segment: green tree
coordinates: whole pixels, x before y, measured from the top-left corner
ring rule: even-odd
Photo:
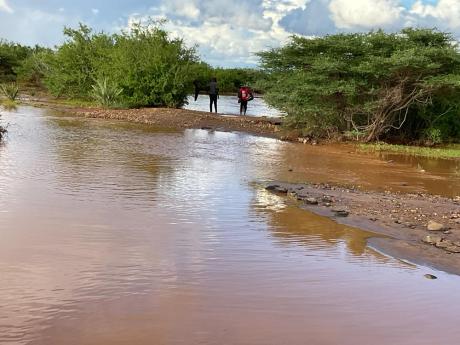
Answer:
[[[286,111],[291,124],[299,128],[306,128],[312,133],[322,134],[353,129],[365,141],[377,140],[385,136],[396,135],[411,138],[421,138],[429,127],[458,126],[460,99],[460,56],[457,45],[449,34],[427,29],[406,29],[399,33],[390,34],[380,31],[363,34],[341,34],[315,38],[293,37],[286,46],[259,53],[263,66],[270,74],[263,83],[268,102]],[[458,135],[459,127],[443,135]]]
[[[24,60],[32,53],[32,49],[28,47],[19,44],[13,43],[0,39],[0,82],[10,82],[15,81],[17,76],[16,69],[20,67]]]

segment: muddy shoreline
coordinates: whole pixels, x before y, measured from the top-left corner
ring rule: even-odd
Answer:
[[[327,184],[298,184],[278,182],[262,183],[262,186],[273,193],[284,196],[302,208],[313,213],[332,219],[338,223],[386,236],[385,238],[379,237],[368,239],[368,245],[386,254],[396,258],[418,264],[425,265],[450,273],[460,275],[460,198],[449,198],[419,193],[415,194],[396,193],[388,191],[382,193],[373,191],[365,191]],[[435,230],[434,224],[439,225]]]
[[[275,138],[281,138],[282,134],[281,126],[282,122],[282,118],[261,117],[226,115],[182,109],[160,108],[116,109],[109,109],[90,107],[83,107],[68,105],[45,99],[29,99],[23,102],[24,104],[39,107],[43,107],[52,109],[83,117],[128,121],[130,122],[155,126],[162,129],[174,130],[193,129],[201,129],[219,131],[235,131],[248,133],[254,135]]]
[[[285,195],[302,208],[319,215],[330,218],[341,224],[358,228],[386,236],[386,238],[369,238],[368,245],[388,255],[415,263],[425,265],[460,276],[460,200],[420,193],[382,192],[356,189],[326,184],[296,184],[280,182],[275,182],[262,185],[274,193]],[[23,102],[29,105],[49,108],[82,117],[119,120],[151,125],[164,129],[176,130],[187,129],[200,129],[222,131],[238,131],[260,136],[282,138],[281,119],[237,116],[225,116],[202,112],[179,109],[147,108],[143,109],[108,109],[72,106],[41,99]],[[429,222],[443,226],[437,231],[429,231],[427,227]]]

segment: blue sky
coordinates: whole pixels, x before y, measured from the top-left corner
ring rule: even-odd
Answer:
[[[293,34],[311,36],[341,32],[364,31],[381,28],[390,31],[395,31],[407,26],[426,27],[434,27],[451,32],[460,39],[460,0],[128,0],[120,1],[98,0],[82,0],[78,1],[60,0],[0,0],[0,37],[30,45],[37,44],[52,46],[62,41],[62,30],[64,26],[75,26],[81,21],[99,30],[113,32],[126,28],[135,21],[144,21],[151,17],[168,19],[166,28],[174,35],[183,37],[190,45],[197,44],[202,58],[213,65],[224,66],[249,66],[258,64],[254,52],[278,46],[284,42]]]

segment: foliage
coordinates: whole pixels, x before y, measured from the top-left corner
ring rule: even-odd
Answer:
[[[150,106],[158,106],[179,107],[184,104],[187,94],[187,86],[191,83],[189,71],[190,65],[196,63],[197,59],[194,48],[187,48],[182,40],[169,38],[168,33],[161,28],[161,23],[151,23],[144,25],[139,23],[132,26],[131,30],[118,34],[94,33],[89,27],[82,25],[77,29],[66,28],[64,32],[67,37],[67,41],[57,49],[56,53],[47,57],[48,70],[45,75],[45,84],[54,95],[75,98],[88,98],[93,92],[93,81],[107,78],[115,82],[122,90],[120,97],[123,103],[131,107]]]
[[[460,139],[460,56],[457,45],[449,34],[427,29],[406,29],[399,33],[390,34],[380,31],[363,34],[341,34],[315,38],[293,37],[286,46],[259,53],[263,66],[269,74],[262,83],[268,103],[281,108],[288,113],[288,120],[293,127],[309,128],[312,133],[323,135],[331,131],[356,131],[364,141],[377,140],[382,137],[397,136],[408,138],[422,138],[428,128],[440,129],[442,137],[452,136]]]
[[[442,133],[440,129],[438,128],[428,128],[425,132],[426,139],[431,143],[434,145],[439,144],[441,144],[443,140],[442,137]]]
[[[48,66],[46,62],[53,53],[54,52],[50,49],[36,46],[36,47],[32,49],[30,53],[14,70],[17,76],[17,82],[28,84],[35,87],[43,87],[43,79],[48,71]]]
[[[191,74],[198,83],[202,91],[206,91],[211,78],[215,77],[217,80],[219,85],[219,89],[222,94],[226,93],[230,94],[231,93],[236,94],[241,86],[241,85],[246,84],[252,87],[257,93],[257,84],[266,74],[262,71],[257,69],[243,68],[214,68],[203,62],[201,62],[194,65],[191,70]]]
[[[9,100],[11,101],[15,101],[18,96],[19,92],[19,88],[17,84],[15,83],[9,83],[5,84],[0,84],[0,90],[3,95]]]
[[[0,82],[11,82],[16,80],[16,74],[15,69],[20,66],[22,62],[31,52],[31,48],[26,47],[18,44],[5,41],[0,39]]]
[[[117,84],[111,83],[107,77],[96,80],[96,83],[92,86],[93,90],[93,96],[96,101],[101,105],[105,107],[110,107],[116,105],[118,101],[119,97],[123,90],[116,85]]]

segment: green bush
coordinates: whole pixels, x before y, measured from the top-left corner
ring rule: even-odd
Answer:
[[[67,41],[57,49],[56,53],[47,57],[46,65],[48,69],[45,75],[45,84],[54,95],[85,99],[91,97],[94,91],[93,85],[95,80],[102,80],[106,78],[121,87],[120,100],[129,107],[154,106],[180,107],[185,103],[189,87],[192,82],[191,66],[197,63],[195,48],[187,48],[182,40],[170,38],[167,33],[161,27],[160,23],[150,23],[149,25],[135,24],[130,30],[119,34],[93,33],[91,29],[86,26],[82,25],[77,29],[66,28],[64,33],[67,37]]]
[[[96,80],[96,83],[92,86],[93,90],[92,96],[99,104],[105,107],[112,107],[118,104],[119,97],[123,90],[115,84],[110,82],[107,78],[103,78]]]
[[[426,139],[427,140],[433,144],[441,144],[443,141],[442,136],[442,132],[440,129],[436,128],[429,128],[425,131],[425,135]]]
[[[28,47],[6,41],[0,39],[0,82],[12,82],[16,81],[17,74],[16,69],[21,66],[24,60],[32,53],[33,49]]]

